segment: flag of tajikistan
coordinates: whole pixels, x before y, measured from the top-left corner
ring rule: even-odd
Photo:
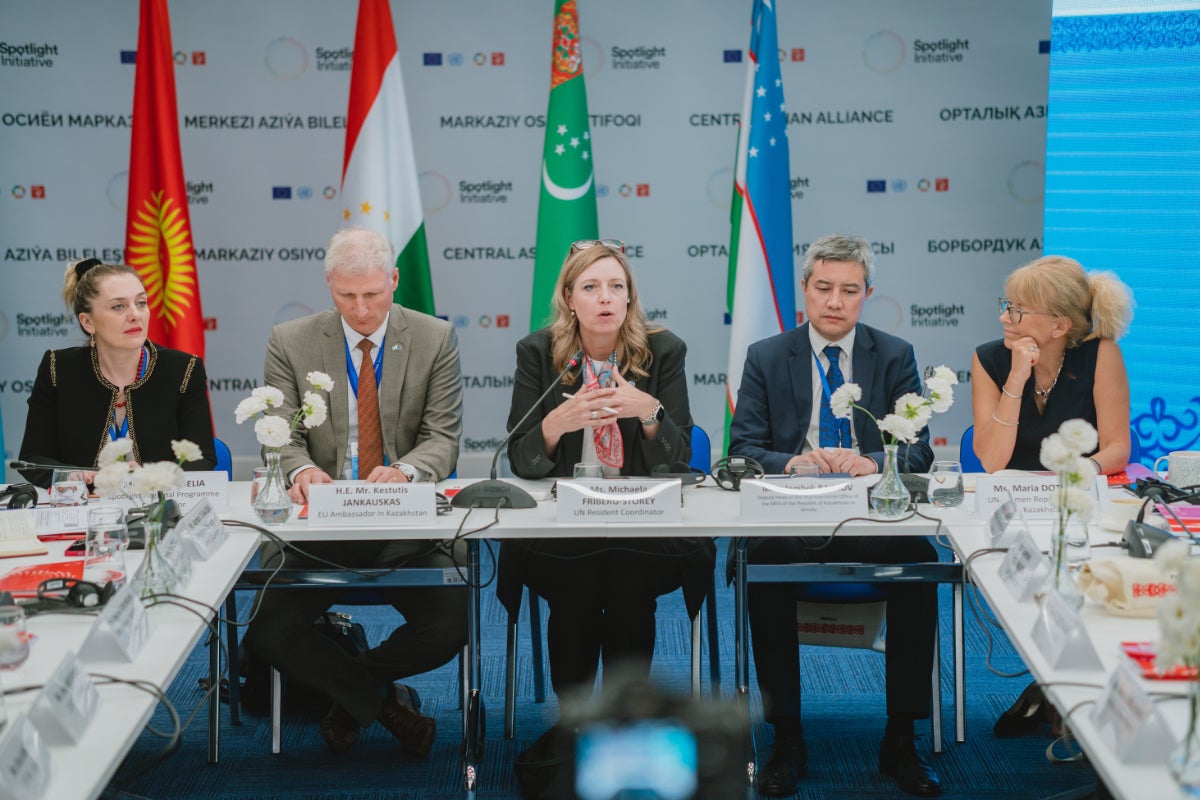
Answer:
[[[356,29],[342,178],[342,225],[368,228],[384,234],[397,250],[398,283],[394,300],[406,307],[429,314],[435,313],[417,170],[395,35],[388,0],[360,0]]]

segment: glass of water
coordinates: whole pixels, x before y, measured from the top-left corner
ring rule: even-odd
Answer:
[[[958,507],[964,500],[964,491],[962,469],[960,462],[952,460],[934,461],[930,472],[929,489],[928,493],[930,504],[940,508]]]
[[[573,470],[573,478],[577,480],[582,479],[600,479],[604,478],[603,464],[597,463],[585,463],[581,462],[574,465]]]
[[[111,581],[119,585],[124,582],[126,571],[125,554],[129,540],[124,509],[117,506],[98,506],[89,508],[88,512],[83,579],[101,586]]]
[[[15,669],[25,662],[29,654],[29,638],[26,631],[26,613],[22,607],[15,605],[2,605],[0,609],[0,670],[6,670]]]
[[[88,497],[87,483],[84,471],[73,469],[54,469],[52,476],[52,481],[49,493],[50,505],[55,507],[87,505]]]

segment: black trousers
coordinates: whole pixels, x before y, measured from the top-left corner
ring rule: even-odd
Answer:
[[[373,590],[403,615],[405,621],[377,646],[356,657],[348,655],[340,646],[313,630],[313,621],[341,598],[360,589],[270,589],[264,592],[258,612],[245,635],[245,644],[289,678],[328,694],[364,727],[377,717],[392,682],[416,674],[423,673],[447,663],[466,645],[468,592],[466,588],[414,587]],[[431,542],[324,542],[300,544],[303,549],[340,564],[355,567],[451,567],[454,562],[442,548],[430,553]],[[317,568],[325,565],[287,550],[285,568]],[[465,545],[455,559],[465,565]]]
[[[648,677],[656,639],[656,597],[679,588],[683,583],[678,563],[698,546],[690,541],[663,539],[625,540],[565,539],[521,543],[527,550],[524,563],[526,583],[547,601],[550,609],[547,634],[551,681],[557,696],[591,691],[600,662],[608,675],[619,669],[625,675]]]
[[[933,645],[937,618],[937,585],[932,583],[887,583],[887,600],[886,695],[888,716],[902,715],[916,720],[930,716]],[[748,587],[748,608],[756,672],[764,704],[764,716],[772,725],[787,718],[799,719],[801,713],[800,658],[796,630],[796,584],[750,583]],[[937,551],[927,538],[906,536],[837,538],[826,549],[810,549],[826,540],[822,537],[767,538],[751,540],[747,556],[750,563],[822,563],[845,562],[890,563],[937,562]]]

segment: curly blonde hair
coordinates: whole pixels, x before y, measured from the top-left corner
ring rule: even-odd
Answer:
[[[564,262],[557,280],[552,300],[553,315],[549,328],[552,343],[551,354],[554,369],[563,370],[571,357],[583,347],[578,322],[568,304],[568,298],[579,276],[595,263],[605,258],[614,258],[622,267],[627,282],[629,301],[626,317],[618,332],[616,355],[623,373],[641,377],[646,377],[653,358],[647,337],[665,329],[647,321],[628,260],[620,250],[603,244],[599,244],[580,250],[571,250]],[[577,373],[573,370],[563,378],[568,382],[573,381]]]
[[[1113,272],[1086,273],[1079,262],[1068,257],[1049,254],[1013,271],[1005,281],[1006,296],[1018,306],[1027,304],[1044,310],[1052,315],[1068,319],[1071,325],[1067,335],[1068,346],[1074,347],[1092,339],[1118,339],[1126,333],[1133,316],[1134,301],[1131,291]]]

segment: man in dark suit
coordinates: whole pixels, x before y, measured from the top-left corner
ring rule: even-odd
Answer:
[[[832,417],[827,399],[840,384],[854,382],[862,388],[861,404],[879,419],[892,411],[897,397],[922,390],[913,348],[901,339],[859,323],[863,304],[872,291],[873,255],[868,241],[835,233],[812,242],[806,253],[802,283],[808,322],[798,328],[755,343],[748,350],[730,432],[730,454],[753,457],[770,473],[784,473],[798,461],[817,465],[822,473],[872,474],[883,469],[883,441],[875,424],[861,412],[853,414],[853,423]],[[913,720],[929,717],[933,643],[937,611],[935,584],[888,585],[886,687],[888,722],[879,756],[879,771],[896,778],[900,789],[919,796],[940,796],[940,780],[925,757],[915,749]],[[799,651],[796,638],[795,587],[789,584],[754,583],[749,586],[749,610],[754,658],[767,721],[775,727],[772,755],[757,776],[758,792],[768,796],[791,795],[808,768],[801,718]],[[938,560],[935,548],[926,537],[768,538],[750,542],[751,563],[842,562],[908,563]],[[926,428],[921,430],[918,441],[899,450],[900,462],[907,471],[925,471],[933,461]]]
[[[299,426],[280,457],[295,502],[306,502],[309,486],[339,479],[359,479],[371,482],[438,481],[455,470],[462,424],[462,385],[456,337],[450,323],[392,303],[398,275],[390,242],[375,231],[350,228],[335,233],[326,251],[326,278],[335,308],[275,326],[267,346],[265,382],[284,392],[283,416],[290,419],[301,400],[309,371],[322,371],[334,378],[327,423],[311,429]],[[329,748],[343,753],[357,740],[360,728],[378,720],[414,755],[426,756],[435,736],[435,720],[419,713],[420,700],[413,689],[393,681],[442,666],[466,645],[466,590],[433,587],[378,590],[406,619],[381,645],[355,657],[313,629],[313,619],[338,601],[337,590],[268,590],[246,637],[252,650],[291,678],[328,693],[335,703],[318,728]],[[351,568],[452,567],[455,560],[445,543],[413,541],[340,541],[303,544],[305,552]],[[289,550],[285,554],[287,568],[321,567],[325,565]],[[357,475],[349,452],[357,445]]]

